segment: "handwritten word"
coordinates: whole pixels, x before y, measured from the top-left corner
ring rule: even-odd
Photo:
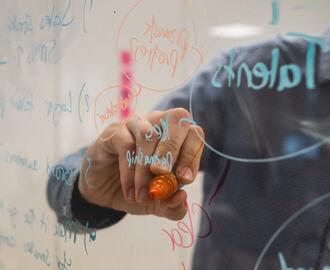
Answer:
[[[66,270],[71,267],[72,261],[71,263],[71,259],[67,259],[65,250],[64,253],[63,260],[61,260],[57,255],[56,257],[56,261],[57,261],[56,265],[58,270]]]
[[[65,103],[57,103],[50,101],[45,100],[45,102],[47,105],[47,109],[48,109],[47,113],[47,117],[52,117],[52,121],[54,126],[57,126],[59,122],[59,117],[64,113],[72,113],[72,100],[71,91],[69,91],[69,99],[67,104]]]
[[[39,164],[37,160],[30,160],[24,156],[18,153],[12,153],[2,148],[2,145],[0,145],[0,154],[2,149],[2,160],[2,161],[7,164],[11,164],[18,167],[22,167],[33,171],[38,171],[39,169]]]
[[[24,112],[29,111],[31,112],[32,111],[34,107],[33,100],[33,93],[26,89],[26,91],[20,91],[16,93],[18,93],[17,96],[15,96],[11,97],[11,104],[15,110]]]
[[[170,44],[174,44],[182,50],[181,55],[181,59],[183,59],[186,55],[187,50],[189,42],[189,33],[187,29],[185,28],[179,29],[171,28],[173,29],[167,28],[159,28],[157,25],[156,17],[152,16],[151,22],[146,22],[146,26],[147,28],[144,33],[144,35],[148,37],[150,43],[153,43],[155,39],[162,39],[167,40]]]
[[[14,237],[10,235],[11,236],[4,235],[1,231],[0,233],[0,247],[3,246],[11,247],[15,247],[16,246],[16,242]]]
[[[56,39],[54,39],[48,42],[37,42],[33,44],[29,53],[28,54],[27,59],[27,63],[31,64],[36,62],[45,63],[56,63],[57,61],[54,56],[55,50],[57,43]]]
[[[50,266],[49,257],[49,252],[47,248],[44,252],[39,251],[35,246],[34,242],[25,242],[24,245],[24,250],[25,252],[30,254],[37,260],[43,263],[48,266]]]
[[[76,236],[78,228],[78,226],[76,222],[72,220],[69,220],[65,221],[64,225],[60,224],[55,224],[55,228],[54,235],[65,239],[65,244],[67,241],[67,232],[70,232],[69,237],[70,241],[72,236],[74,245],[76,242]],[[84,247],[86,254],[88,254],[87,250],[86,235],[89,234],[89,242],[97,240],[96,239],[96,230],[91,230],[89,227],[89,222],[87,222],[83,229],[84,235]]]
[[[134,76],[129,72],[124,72],[125,76],[130,80],[147,89],[155,91],[165,91],[176,88],[186,83],[199,69],[204,60],[203,48],[199,46],[194,16],[187,0],[182,0],[182,10],[181,14],[187,19],[186,23],[173,24],[173,20],[166,20],[172,16],[171,11],[175,9],[175,5],[171,7],[174,3],[166,3],[168,12],[159,6],[152,8],[152,14],[147,12],[151,10],[149,6],[149,1],[139,1],[135,3],[125,16],[119,28],[116,39],[116,47],[118,59],[120,58],[121,48],[125,48],[129,47],[130,52],[137,69],[146,71],[142,74],[134,74]],[[159,74],[164,75],[169,79],[165,84],[156,79]],[[137,16],[141,11],[147,19],[141,22],[136,21]],[[190,67],[187,73],[187,65]],[[182,72],[186,75],[182,77]],[[152,78],[156,80],[150,80]]]
[[[160,49],[157,44],[153,46],[143,45],[140,44],[138,38],[134,37],[130,39],[130,47],[131,51],[134,56],[136,62],[137,62],[146,56],[146,60],[151,71],[152,71],[156,60],[159,65],[164,65],[169,67],[171,76],[172,79],[174,77],[177,69],[178,61],[178,52],[176,49],[172,49],[169,51],[165,51],[165,49]]]
[[[162,167],[164,167],[171,171],[172,167],[172,162],[173,158],[171,152],[167,152],[165,157],[157,157],[159,156],[155,154],[148,156],[150,155],[144,155],[142,151],[140,146],[137,146],[138,150],[136,154],[135,155],[135,151],[126,150],[126,157],[128,164],[129,168],[130,167],[137,164],[141,165],[144,164],[144,166],[159,164]],[[144,163],[143,161],[144,158]]]
[[[155,65],[166,66],[170,69],[171,79],[175,76],[177,69],[178,64],[186,58],[187,52],[189,45],[189,31],[185,28],[178,29],[174,28],[170,28],[162,27],[158,26],[156,16],[152,15],[151,21],[145,22],[146,28],[144,32],[144,36],[149,40],[148,44],[142,43],[137,37],[133,37],[129,40],[131,52],[134,56],[136,62],[140,61],[145,59],[151,71]],[[159,42],[163,40],[167,41],[171,46],[173,47],[167,50],[164,48],[160,47],[160,44],[155,44],[156,41]]]
[[[17,18],[17,15],[14,15],[11,19],[10,23],[7,25],[6,26],[6,30],[9,32],[20,32],[26,34],[30,32],[33,32],[33,28],[32,17],[28,14],[26,14],[24,18],[20,19],[21,18]]]
[[[288,267],[286,263],[285,259],[282,253],[281,252],[278,254],[280,265],[280,270],[294,270],[296,269],[294,268]],[[299,267],[295,270],[313,270],[315,268],[309,268],[311,267],[307,268]],[[330,270],[330,265],[326,266],[323,266],[322,270]]]
[[[279,72],[279,82],[277,87],[277,91],[280,92],[284,90],[293,88],[299,85],[302,80],[302,72],[297,64],[284,64],[279,67],[279,60],[280,50],[276,48],[271,51],[271,63],[270,70],[263,62],[257,62],[252,69],[244,62],[240,64],[236,74],[233,67],[235,60],[235,52],[231,49],[229,60],[229,64],[223,64],[219,65],[217,70],[212,78],[212,85],[217,88],[222,88],[223,86],[221,82],[217,80],[222,70],[225,70],[227,77],[227,82],[228,88],[232,86],[234,80],[237,80],[236,87],[241,87],[243,73],[247,81],[247,87],[255,90],[259,90],[268,86],[269,90],[274,87]],[[320,40],[309,38],[307,48],[306,55],[305,74],[306,72],[305,84],[308,89],[314,89],[315,87],[314,75],[315,71],[316,45],[321,46]],[[253,81],[253,77],[258,79],[259,84]]]
[[[98,117],[102,124],[104,124],[104,122],[115,116],[117,116],[119,115],[121,111],[126,110],[130,105],[133,99],[137,97],[136,96],[133,92],[133,94],[129,93],[127,97],[123,98],[122,96],[118,96],[117,99],[117,103],[113,103],[112,100],[106,108],[105,107],[105,112],[102,114],[97,114]]]
[[[51,166],[49,162],[49,158],[47,156],[47,160],[46,171],[48,175],[54,177],[56,180],[64,182],[65,184],[70,186],[73,184],[73,180],[71,176],[72,175],[74,170],[73,168],[69,169],[61,165]]]
[[[104,89],[98,93],[96,98],[94,102],[93,111],[93,118],[96,131],[98,138],[101,134],[102,129],[107,127],[110,124],[108,120],[112,118],[112,116],[119,115],[121,110],[120,109],[128,106],[133,98],[137,101],[137,97],[141,94],[142,88],[139,84],[136,89],[132,89],[124,85],[119,86],[110,86]],[[112,96],[114,90],[120,90],[124,88],[129,89],[129,94],[123,99],[118,99],[117,104],[113,104],[112,99],[113,101],[113,94]],[[106,138],[99,138],[103,141],[106,141],[110,139],[118,133],[114,133]],[[105,108],[103,105],[104,103],[108,104]],[[132,111],[136,110],[132,107]],[[126,103],[128,105],[122,105]],[[103,113],[99,113],[100,110]],[[110,100],[110,102],[107,101]]]
[[[35,223],[36,217],[36,216],[33,209],[28,209],[30,210],[26,213],[25,214],[25,219],[24,223],[28,224],[32,229],[33,224]]]
[[[45,15],[41,20],[40,25],[40,30],[44,30],[47,26],[49,29],[57,27],[67,27],[73,22],[75,18],[74,16],[69,20],[67,22],[66,17],[67,16],[72,4],[72,0],[69,0],[66,8],[63,14],[59,15],[60,14],[55,14],[55,6],[53,5],[52,9],[50,14]]]
[[[55,231],[54,236],[64,237],[65,238],[65,242],[67,242],[67,231],[69,231],[70,232],[69,237],[70,241],[71,239],[71,235],[73,232],[73,242],[76,243],[76,242],[77,224],[73,221],[66,221],[63,230],[63,225],[59,224],[55,224]]]
[[[169,231],[165,229],[161,229],[169,238],[171,245],[172,250],[174,251],[176,247],[184,248],[188,248],[192,247],[196,240],[195,229],[193,225],[191,211],[194,215],[195,213],[194,209],[198,207],[202,214],[207,220],[209,226],[207,232],[201,235],[197,235],[198,238],[204,238],[210,235],[212,231],[212,225],[211,220],[206,210],[202,206],[197,203],[193,203],[191,207],[188,207],[188,223],[181,221],[176,222],[177,228],[174,228]],[[186,234],[188,236],[185,238]]]
[[[169,121],[169,114],[167,111],[166,115],[166,119],[161,118],[161,127],[157,124],[156,124],[149,129],[145,134],[145,139],[146,141],[150,141],[152,140],[152,136],[154,132],[157,134],[158,140],[165,141],[170,139],[169,126],[168,127]]]

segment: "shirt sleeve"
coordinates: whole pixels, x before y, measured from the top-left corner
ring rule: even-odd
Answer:
[[[88,223],[89,228],[100,229],[107,227],[116,223],[124,217],[126,213],[103,207],[87,202],[81,195],[78,189],[78,180],[81,166],[85,156],[86,148],[83,148],[75,153],[66,157],[52,170],[48,180],[47,191],[47,195],[48,201],[51,207],[55,212],[59,223],[65,224],[72,221],[76,222],[78,229],[82,228]],[[65,177],[58,177],[61,175],[65,175]]]

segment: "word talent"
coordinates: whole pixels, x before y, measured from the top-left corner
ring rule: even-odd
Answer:
[[[286,64],[280,64],[280,48],[275,48],[271,50],[271,56],[270,67],[267,67],[265,63],[257,62],[253,67],[249,67],[247,63],[243,62],[238,66],[237,70],[234,69],[235,65],[235,53],[232,49],[229,56],[229,63],[219,65],[212,78],[212,85],[216,88],[222,88],[225,81],[221,82],[220,80],[226,73],[227,83],[227,87],[232,87],[236,80],[236,87],[242,87],[242,82],[245,77],[248,88],[254,90],[260,90],[264,88],[273,89],[278,78],[278,83],[276,89],[279,92],[296,87],[302,83],[304,73],[305,77],[305,84],[307,89],[315,89],[315,73],[316,51],[317,45],[324,49],[325,45],[322,40],[309,36],[297,33],[293,33],[289,35],[302,38],[307,40],[307,46],[304,69],[302,72],[298,65],[292,63]]]

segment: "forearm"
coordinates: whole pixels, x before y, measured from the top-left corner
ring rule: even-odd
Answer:
[[[58,221],[64,225],[67,221],[75,221],[79,224],[85,225],[88,221],[88,226],[92,228],[99,229],[110,226],[116,223],[124,217],[125,213],[120,211],[116,211],[109,208],[101,207],[90,203],[83,199],[78,188],[78,183],[81,165],[84,159],[86,148],[84,148],[65,158],[55,167],[54,172],[59,171],[63,173],[66,172],[66,177],[65,181],[58,180],[56,177],[56,173],[50,175],[48,180],[47,193],[48,201],[51,207],[55,211]]]

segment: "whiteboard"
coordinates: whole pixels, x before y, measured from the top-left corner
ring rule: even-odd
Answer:
[[[96,115],[97,106],[103,106],[100,94],[115,104],[121,89],[122,72],[127,69],[121,55],[126,52],[133,53],[135,62],[131,63],[129,81],[137,94],[131,101],[131,113],[146,114],[168,94],[185,85],[220,52],[290,32],[300,32],[312,35],[320,35],[329,23],[330,6],[327,0],[304,1],[274,1],[174,0],[162,1],[142,0],[136,1],[120,0],[46,0],[1,0],[0,21],[0,178],[2,185],[0,192],[0,269],[123,269],[191,269],[191,262],[202,212],[188,215],[183,220],[193,228],[195,235],[191,246],[173,250],[169,239],[162,229],[170,230],[177,227],[176,222],[154,217],[128,216],[112,227],[95,232],[88,228],[75,239],[61,235],[61,228],[47,202],[46,191],[47,179],[60,159],[82,147],[90,145],[108,124],[119,121],[120,113],[114,111],[104,124]],[[147,59],[143,50],[153,50],[149,43],[152,37],[145,34],[148,25],[155,24],[182,32],[181,43],[177,45],[170,41],[170,37],[161,40],[154,37],[153,42],[166,48],[163,59]],[[198,180],[186,189],[190,204],[202,202],[202,174]],[[251,31],[245,36],[235,36],[233,28],[223,26],[247,25]],[[184,233],[184,240],[190,242],[192,236]],[[185,52],[184,42],[189,45]],[[174,48],[179,55],[171,53]],[[188,33],[185,40],[184,33]]]

